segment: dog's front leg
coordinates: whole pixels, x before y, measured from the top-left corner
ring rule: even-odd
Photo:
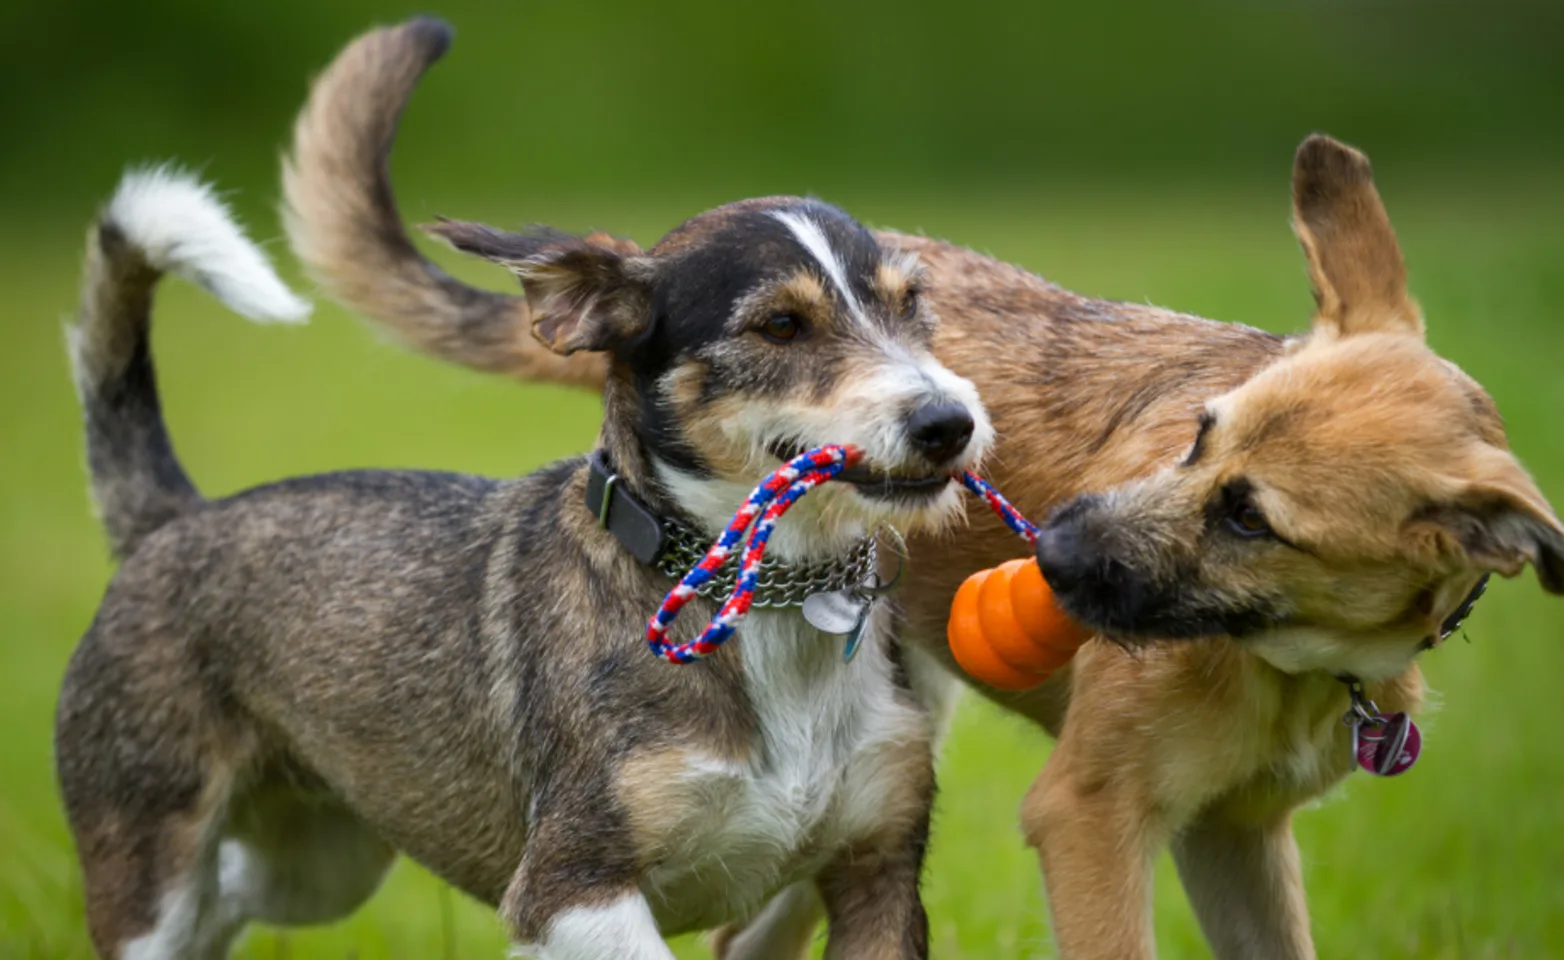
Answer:
[[[807,956],[823,911],[818,889],[810,882],[798,882],[777,894],[757,916],[742,924],[731,924],[716,932],[711,941],[715,960],[798,960]]]
[[[538,818],[521,863],[502,898],[499,910],[520,956],[544,960],[676,960],[664,941],[650,907],[638,886],[636,868],[621,826],[603,806],[579,805],[568,814],[544,814]]]
[[[1206,812],[1173,840],[1173,854],[1183,884],[1216,960],[1264,957],[1279,960],[1311,960],[1315,957],[1304,894],[1297,847],[1292,834],[1290,816],[1283,815],[1270,824],[1245,823],[1232,818],[1218,806]]]
[[[1133,778],[1100,777],[1072,762],[1068,729],[1023,804],[1022,820],[1027,839],[1039,852],[1056,940],[1062,960],[1149,960],[1155,956],[1151,917],[1151,859],[1159,840],[1144,796],[1135,791]]]
[[[856,850],[843,853],[819,875],[818,885],[828,918],[826,960],[926,960],[928,953],[928,926],[918,889],[923,845],[919,842],[916,851],[881,852]]]
[[[827,919],[826,960],[925,960],[928,956],[928,923],[919,892],[920,877],[929,835],[933,784],[930,757],[923,753],[917,788],[909,793],[918,802],[899,805],[891,801],[882,807],[882,816],[900,806],[904,816],[887,816],[873,841],[845,847],[817,874],[816,881]]]
[[[543,923],[539,933],[518,945],[515,955],[543,960],[676,960],[661,936],[647,901],[638,889],[600,890],[594,898],[559,909]]]

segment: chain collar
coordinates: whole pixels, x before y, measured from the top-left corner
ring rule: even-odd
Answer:
[[[600,450],[589,456],[590,473],[585,505],[636,559],[678,581],[705,557],[711,540],[680,520],[656,515],[621,485]],[[871,534],[858,540],[843,556],[816,563],[794,564],[764,556],[759,566],[757,586],[752,601],[753,607],[772,608],[801,607],[808,596],[819,593],[855,590],[871,580],[878,570],[877,538]],[[739,554],[736,550],[726,563],[695,591],[700,595],[720,602],[732,593],[736,584]]]
[[[862,586],[877,570],[877,542],[875,536],[866,536],[857,541],[845,555],[824,562],[805,564],[789,563],[767,556],[761,560],[752,606],[766,608],[801,607],[808,596],[818,593],[843,591]],[[674,579],[681,578],[703,558],[710,544],[707,538],[682,522],[664,518],[666,545],[657,562],[658,569]],[[697,594],[721,601],[733,592],[737,580],[738,556],[736,551],[714,575],[697,589]]]

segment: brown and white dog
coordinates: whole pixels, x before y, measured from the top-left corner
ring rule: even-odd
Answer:
[[[72,339],[94,495],[121,565],[70,664],[57,714],[57,771],[85,875],[88,926],[100,955],[117,960],[223,957],[246,923],[311,924],[346,915],[371,894],[398,850],[499,911],[519,947],[546,960],[667,960],[663,936],[745,920],[785,887],[807,880],[824,895],[832,957],[916,960],[928,952],[918,885],[933,792],[932,743],[940,725],[902,647],[890,642],[891,608],[872,607],[856,657],[809,624],[795,605],[755,610],[721,657],[677,668],[654,659],[639,638],[671,583],[615,540],[618,512],[634,506],[712,537],[782,451],[834,441],[862,446],[866,459],[786,517],[770,543],[783,563],[829,570],[888,520],[914,527],[950,518],[961,499],[951,472],[974,462],[993,434],[972,386],[932,359],[933,326],[915,260],[883,245],[846,214],[820,202],[780,197],[732,204],[688,220],[649,251],[542,230],[518,235],[447,221],[432,229],[458,247],[510,266],[526,283],[533,326],[560,356],[588,350],[610,358],[600,454],[617,476],[605,529],[587,502],[591,466],[579,457],[512,482],[425,472],[360,471],[286,480],[211,502],[200,497],[173,454],[161,417],[150,349],[151,295],[161,274],[182,274],[250,316],[293,318],[304,311],[204,185],[161,169],[128,176],[89,234],[82,309]],[[441,24],[423,21],[357,45],[322,84],[434,58],[448,40]],[[700,599],[675,628],[687,639],[715,609]]]
[[[1079,297],[1019,269],[938,241],[885,232],[881,242],[918,254],[929,278],[925,293],[942,319],[934,353],[979,388],[997,430],[991,477],[1029,516],[1047,517],[1038,556],[1064,607],[1103,636],[1035,692],[981,692],[1044,726],[1059,742],[1022,808],[1023,826],[1040,854],[1062,957],[1114,959],[1151,957],[1150,866],[1157,849],[1171,843],[1181,878],[1217,957],[1313,957],[1291,814],[1351,772],[1345,676],[1360,678],[1383,710],[1416,710],[1423,692],[1415,655],[1436,641],[1485,573],[1514,576],[1531,563],[1549,592],[1564,590],[1564,528],[1507,445],[1498,411],[1479,385],[1424,344],[1422,314],[1406,290],[1403,260],[1363,155],[1320,135],[1299,148],[1292,181],[1296,223],[1318,302],[1310,334],[1287,338],[1149,307]],[[531,339],[528,301],[475,291],[436,272],[405,242],[383,166],[396,118],[425,62],[316,87],[308,116],[335,116],[333,128],[303,123],[287,179],[295,249],[337,297],[426,354],[523,379],[599,383],[598,361],[562,365]],[[1017,555],[1017,540],[976,506],[968,532],[916,538],[901,602],[907,617],[903,639],[953,665],[943,639],[950,601],[965,576]],[[719,942],[727,958],[796,956],[818,919],[808,890],[798,888]]]

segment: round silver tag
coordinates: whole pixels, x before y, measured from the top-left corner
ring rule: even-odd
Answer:
[[[825,633],[836,635],[844,635],[850,632],[859,622],[867,603],[844,590],[812,594],[805,598],[802,608],[803,616],[809,624]]]

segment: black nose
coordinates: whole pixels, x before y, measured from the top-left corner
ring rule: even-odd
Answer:
[[[964,405],[948,402],[939,402],[922,406],[913,411],[907,421],[908,434],[914,446],[932,461],[942,464],[953,459],[964,450],[974,431],[974,420]]]
[[[1040,569],[1049,585],[1056,594],[1064,595],[1077,591],[1089,576],[1098,559],[1089,548],[1081,522],[1071,518],[1049,524],[1039,531],[1036,547],[1036,554]]]

